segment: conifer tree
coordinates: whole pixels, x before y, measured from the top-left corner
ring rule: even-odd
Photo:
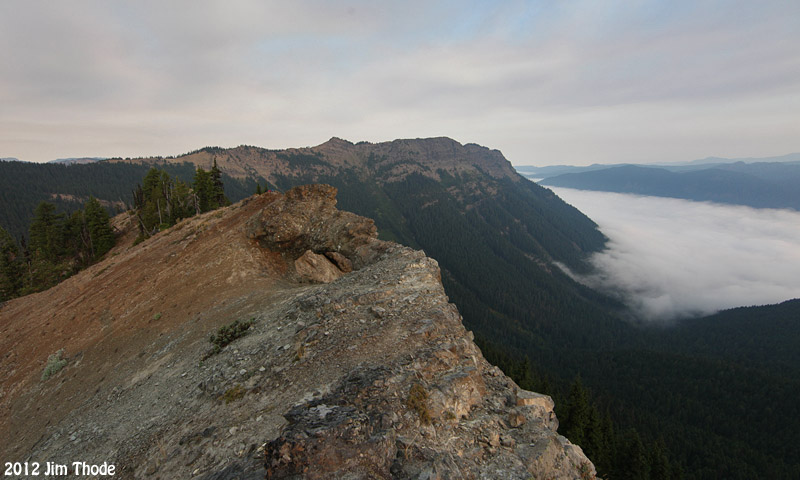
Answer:
[[[200,167],[198,167],[194,179],[193,187],[197,200],[197,210],[201,213],[209,211],[217,207],[214,202],[214,186],[211,174]]]
[[[170,200],[172,207],[172,224],[176,223],[182,219],[193,216],[196,212],[192,200],[191,188],[184,182],[178,179],[176,179],[174,183],[174,187],[172,196]]]
[[[617,471],[615,477],[624,480],[650,480],[650,468],[645,448],[638,434],[635,429],[631,428],[624,433],[620,441],[618,456],[615,465]]]
[[[29,268],[22,294],[26,294],[44,290],[54,285],[74,272],[74,267],[64,260],[67,243],[65,235],[69,222],[64,220],[64,214],[56,214],[54,205],[47,202],[41,202],[34,212],[34,217],[29,228]]]
[[[23,268],[22,263],[22,259],[19,248],[9,233],[0,226],[0,302],[16,297],[22,287]]]
[[[603,454],[604,445],[603,430],[601,417],[597,409],[594,405],[590,405],[588,412],[588,420],[586,428],[584,432],[584,444],[581,445],[585,451],[593,460],[597,457]]]
[[[566,410],[564,435],[573,443],[583,446],[586,444],[587,437],[590,421],[590,406],[588,393],[582,384],[579,376],[572,384],[567,401]]]
[[[143,201],[146,202],[153,201],[153,198],[160,189],[159,184],[161,177],[160,170],[152,166],[145,176],[143,180],[142,191],[143,189]]]
[[[216,159],[215,157],[212,168],[210,171],[210,175],[212,186],[212,199],[211,203],[212,205],[211,209],[215,209],[224,206],[230,205],[230,202],[225,195],[223,183],[221,179],[222,174],[220,169],[218,168]]]
[[[34,256],[39,256],[44,259],[51,262],[55,262],[62,252],[63,248],[63,237],[64,215],[55,213],[55,205],[41,201],[34,212],[34,217],[30,226],[30,250]]]
[[[601,441],[599,452],[594,454],[595,456],[591,457],[598,471],[599,477],[606,478],[613,470],[614,462],[616,458],[616,435],[613,421],[612,421],[610,412],[607,408],[603,415],[600,426],[601,431],[600,435]]]
[[[84,266],[90,264],[93,258],[91,239],[87,228],[85,215],[83,210],[76,210],[66,221],[64,227],[64,255],[72,258],[80,265]]]
[[[670,463],[666,453],[666,447],[662,438],[659,438],[651,447],[649,454],[650,474],[650,480],[670,480],[672,477]]]
[[[91,196],[85,207],[85,218],[93,260],[98,259],[107,252],[114,246],[115,240],[108,213],[102,206],[97,199]]]

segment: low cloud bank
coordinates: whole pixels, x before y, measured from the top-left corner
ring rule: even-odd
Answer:
[[[579,277],[580,281],[601,290],[619,295],[639,320],[664,322],[739,306],[769,304],[800,297],[800,213],[788,210],[760,209],[688,201],[684,200],[557,188],[552,188],[560,197],[592,218],[610,240],[606,250],[590,258],[598,272],[592,275]]]

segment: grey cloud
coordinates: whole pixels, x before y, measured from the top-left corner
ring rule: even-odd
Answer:
[[[229,1],[54,2],[10,0],[0,3],[0,135],[2,155],[36,160],[77,155],[133,155],[163,151],[175,153],[215,142],[227,147],[245,142],[275,147],[323,141],[333,135],[372,140],[412,136],[446,135],[503,149],[513,162],[645,161],[703,157],[709,155],[742,156],[781,153],[796,149],[800,133],[790,116],[795,114],[800,71],[795,50],[800,34],[792,24],[800,5],[745,2],[726,7],[716,2],[616,2],[513,2],[464,4],[460,2],[293,2]],[[117,144],[117,151],[93,151],[92,128],[106,131],[103,146]],[[131,138],[127,133],[150,126],[150,134]],[[39,143],[22,141],[55,132],[55,136]],[[70,124],[70,135],[50,127]]]
[[[598,223],[602,232],[610,239],[607,250],[592,256],[591,261],[597,269],[597,273],[580,279],[591,286],[620,295],[638,318],[647,321],[667,321],[698,314],[709,314],[719,310],[738,306],[769,304],[800,297],[800,211],[756,209],[662,198],[556,188],[552,189],[566,201],[580,209]]]

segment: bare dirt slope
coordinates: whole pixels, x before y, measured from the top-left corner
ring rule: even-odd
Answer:
[[[0,457],[5,461],[113,463],[119,478],[202,478],[211,479],[308,477],[320,478],[590,478],[595,470],[579,449],[555,433],[557,424],[549,397],[523,391],[484,360],[443,291],[437,262],[414,250],[377,240],[373,221],[335,209],[335,188],[309,185],[281,194],[268,193],[188,220],[136,246],[124,242],[103,261],[48,291],[9,302],[0,309],[0,439]],[[210,357],[209,335],[235,320],[253,320],[248,333]],[[46,380],[41,377],[48,356],[62,348],[68,365]]]
[[[152,355],[178,336],[182,346],[208,347],[208,334],[221,324],[251,314],[243,305],[258,292],[259,301],[267,301],[272,293],[285,287],[281,273],[285,266],[276,254],[252,247],[253,242],[242,232],[245,221],[274,197],[266,196],[183,221],[172,229],[133,247],[131,235],[101,262],[49,290],[9,302],[0,311],[0,349],[3,353],[0,377],[2,388],[0,419],[15,434],[16,442],[2,445],[16,457],[41,439],[45,425],[57,423],[88,399],[124,382],[131,372],[145,370],[152,362]],[[63,348],[69,366],[55,378],[43,383],[40,378],[48,356]],[[175,350],[169,357],[182,354]]]

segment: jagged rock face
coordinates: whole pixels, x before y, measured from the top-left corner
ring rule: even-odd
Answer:
[[[322,185],[294,189],[285,195],[269,194],[191,220],[70,279],[72,283],[39,297],[14,300],[0,310],[0,325],[10,334],[47,308],[75,322],[106,307],[110,325],[66,329],[39,354],[30,355],[32,338],[7,339],[2,346],[14,371],[2,377],[3,438],[19,439],[0,448],[3,459],[116,464],[119,478],[285,478],[588,478],[595,470],[581,450],[556,433],[557,422],[550,397],[520,390],[508,377],[485,361],[444,292],[437,263],[420,252],[376,239],[372,221],[335,210],[335,190]],[[125,296],[150,295],[168,288],[192,289],[191,297],[178,290],[148,309],[121,301],[113,293],[66,299],[79,286],[88,292],[115,277],[115,270],[146,258],[171,260],[147,263],[139,270],[145,281],[126,285]],[[254,319],[248,333],[209,357],[208,334],[234,319]],[[71,363],[47,382],[39,380],[42,358],[57,345],[63,346]],[[217,280],[176,285],[176,279],[199,272]],[[36,412],[36,403],[55,412],[45,422]],[[179,258],[204,258],[212,258],[200,265]],[[166,312],[156,321],[152,311]]]
[[[261,211],[247,222],[247,233],[250,238],[258,240],[261,246],[269,250],[297,256],[308,251],[320,254],[327,254],[357,268],[371,261],[378,249],[377,230],[372,220],[347,212],[342,212],[336,209],[336,188],[326,185],[308,185],[294,188],[268,205]],[[324,266],[323,260],[310,257],[303,260],[303,264],[316,263]]]

